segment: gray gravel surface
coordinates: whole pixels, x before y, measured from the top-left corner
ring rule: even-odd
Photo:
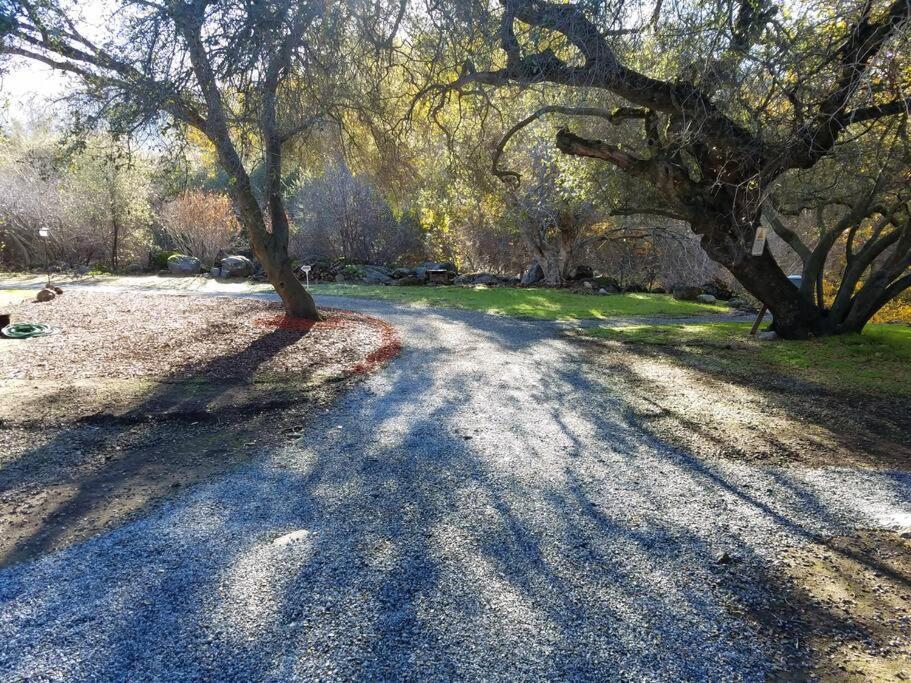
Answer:
[[[387,368],[371,376],[307,427],[306,436],[216,481],[190,488],[142,519],[62,552],[0,571],[0,680],[280,681],[325,679],[644,680],[762,680],[776,656],[732,610],[722,573],[771,562],[781,547],[859,526],[880,527],[911,514],[911,477],[904,473],[842,470],[783,470],[701,460],[649,438],[624,418],[619,401],[603,391],[594,372],[553,325],[443,309],[423,310],[376,301],[323,299],[320,303],[378,314],[399,328],[406,348]],[[741,561],[720,566],[715,558],[724,551]]]

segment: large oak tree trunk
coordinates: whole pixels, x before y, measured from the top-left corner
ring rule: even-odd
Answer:
[[[723,219],[706,217],[703,221],[692,223],[693,231],[702,236],[701,245],[710,258],[726,268],[747,291],[768,307],[773,316],[773,328],[780,337],[791,339],[798,339],[829,334],[836,331],[830,324],[824,311],[818,307],[791,282],[766,247],[760,256],[754,256],[748,252],[742,240],[735,238],[738,228],[725,223]]]

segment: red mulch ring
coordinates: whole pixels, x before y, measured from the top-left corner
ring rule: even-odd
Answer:
[[[358,374],[365,374],[374,370],[395,357],[401,350],[402,344],[394,328],[383,320],[372,316],[344,309],[325,308],[319,309],[330,315],[319,321],[285,315],[281,315],[256,319],[253,323],[260,327],[280,329],[308,333],[314,329],[337,329],[365,324],[374,328],[379,335],[380,342],[378,347],[366,355],[364,359],[350,366],[349,371]]]

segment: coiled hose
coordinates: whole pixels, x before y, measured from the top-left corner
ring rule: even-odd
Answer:
[[[8,338],[17,339],[23,339],[48,335],[53,334],[60,330],[50,325],[42,323],[14,323],[2,328],[0,334]]]

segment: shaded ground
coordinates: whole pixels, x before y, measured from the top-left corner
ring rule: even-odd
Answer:
[[[670,349],[697,357],[702,356],[730,373],[759,370],[765,376],[777,376],[834,391],[887,397],[895,395],[911,396],[911,321],[903,324],[871,324],[866,326],[862,334],[848,334],[804,340],[776,340],[772,343],[749,334],[751,322],[717,322],[704,318],[699,321],[661,321],[656,324],[646,321],[611,321],[609,325],[589,326],[583,330],[584,335],[641,347],[644,353],[658,353]]]
[[[578,339],[577,343],[598,366],[603,388],[622,402],[630,419],[656,437],[703,457],[724,457],[756,464],[815,467],[840,466],[877,467],[907,469],[911,464],[911,387],[893,387],[894,394],[883,390],[891,386],[882,381],[879,392],[873,393],[872,384],[857,382],[853,391],[837,377],[844,373],[840,367],[814,368],[812,374],[778,364],[763,363],[757,356],[764,342],[622,343],[613,336],[606,340]],[[896,370],[893,379],[903,375]]]
[[[262,301],[69,292],[49,304],[19,303],[11,308],[16,319],[50,322],[63,328],[59,335],[29,340],[0,340],[0,566],[13,563],[89,538],[179,489],[228,470],[267,448],[286,442],[302,429],[310,415],[328,405],[365,366],[363,361],[387,341],[384,326],[365,317],[335,312],[310,329],[277,329],[273,323],[281,308]]]
[[[911,528],[903,531],[867,531],[848,536],[840,536],[789,548],[768,567],[746,567],[727,573],[726,580],[736,594],[739,586],[749,596],[744,603],[736,602],[732,609],[755,621],[761,638],[768,643],[778,643],[782,656],[770,676],[774,680],[800,681],[814,678],[826,681],[890,681],[911,680]],[[758,584],[766,590],[757,594],[754,588]]]
[[[725,576],[742,568],[768,568],[789,549],[886,525],[895,514],[911,514],[911,475],[898,471],[820,467],[784,468],[694,455],[652,434],[626,412],[622,399],[603,390],[604,371],[552,324],[440,309],[420,310],[376,301],[335,301],[331,305],[358,306],[393,323],[407,342],[402,354],[310,421],[303,435],[211,480],[178,492],[148,515],[58,553],[0,570],[0,671],[8,678],[148,680],[555,679],[763,680],[791,656],[786,637],[761,638],[761,625],[739,605],[758,604],[777,587],[760,575],[733,587]],[[722,563],[725,552],[739,562]]]

